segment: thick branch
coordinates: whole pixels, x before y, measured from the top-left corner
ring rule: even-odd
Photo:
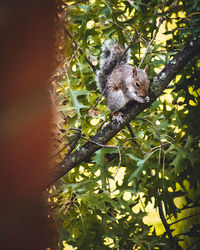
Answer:
[[[47,186],[52,184],[63,176],[69,171],[86,159],[92,156],[94,152],[101,148],[98,144],[105,144],[112,138],[129,122],[145,109],[151,105],[161,94],[162,92],[176,75],[195,55],[200,54],[200,49],[199,51],[200,43],[200,36],[194,40],[185,48],[174,57],[158,75],[154,79],[151,88],[150,98],[150,102],[146,104],[141,104],[135,103],[129,106],[125,112],[123,119],[123,123],[119,123],[115,120],[111,121],[108,125],[101,129],[95,136],[91,137],[92,141],[98,143],[96,144],[89,142],[85,143],[83,146],[73,152],[70,156],[66,157],[63,161],[51,169]]]

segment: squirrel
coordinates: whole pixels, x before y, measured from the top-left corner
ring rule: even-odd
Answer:
[[[100,92],[104,93],[108,104],[109,109],[119,122],[122,121],[121,113],[119,116],[119,111],[125,107],[128,102],[132,101],[136,101],[139,103],[144,103],[149,102],[148,92],[150,85],[150,81],[148,77],[148,66],[146,66],[144,70],[136,68],[136,66],[132,66],[128,63],[129,55],[122,46],[112,41],[108,40],[103,44],[100,65],[100,70],[97,71],[97,81]]]

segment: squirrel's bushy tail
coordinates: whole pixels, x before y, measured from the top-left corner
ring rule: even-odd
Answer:
[[[129,58],[129,57],[128,53],[123,54],[124,52],[124,48],[116,43],[110,40],[106,40],[108,41],[105,41],[103,47],[102,46],[102,51],[100,65],[100,69],[97,73],[97,78],[98,86],[101,92],[105,89],[107,80],[107,78],[112,72],[115,67],[118,63],[127,63]]]

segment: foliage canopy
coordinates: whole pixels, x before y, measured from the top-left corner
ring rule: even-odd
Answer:
[[[69,171],[60,181],[54,192],[54,203],[58,208],[60,227],[60,247],[63,248],[64,241],[78,249],[179,249],[199,249],[200,245],[199,195],[200,165],[200,111],[200,58],[198,54],[191,58],[188,64],[179,71],[161,96],[149,107],[130,123],[135,135],[133,139],[127,128],[123,127],[106,145],[99,145],[99,150]],[[145,0],[93,0],[85,1],[59,1],[58,8],[61,18],[67,14],[67,21],[65,25],[65,38],[67,42],[67,46],[60,48],[67,51],[64,69],[60,73],[62,77],[57,86],[57,93],[63,118],[62,129],[62,147],[61,157],[68,157],[73,150],[77,150],[95,135],[110,118],[110,112],[103,97],[98,104],[96,110],[92,110],[98,98],[101,94],[97,88],[94,72],[91,67],[98,68],[102,44],[105,39],[116,39],[121,45],[131,44],[132,39],[137,35],[134,43],[130,46],[131,64],[143,67],[148,64],[150,68],[149,78],[154,79],[157,75],[169,62],[179,52],[188,44],[193,44],[200,32],[200,0],[175,1]]]

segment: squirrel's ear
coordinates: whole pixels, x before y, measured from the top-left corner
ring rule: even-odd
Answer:
[[[149,66],[147,64],[145,67],[145,70],[143,70],[147,73],[145,74],[148,74],[149,68]]]
[[[137,76],[137,69],[135,65],[133,68],[133,76]]]

